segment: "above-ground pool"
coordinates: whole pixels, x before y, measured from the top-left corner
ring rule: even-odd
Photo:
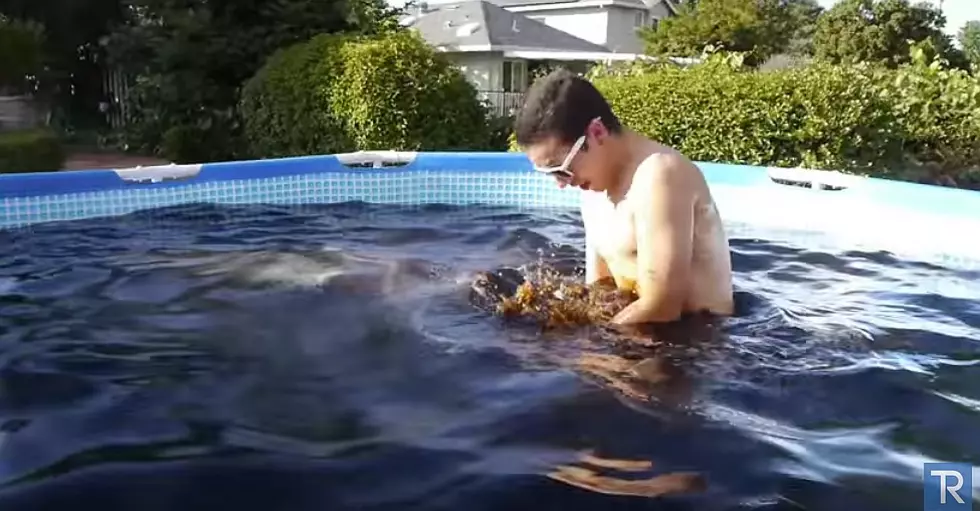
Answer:
[[[571,275],[581,268],[583,238],[576,189],[560,190],[518,153],[362,153],[276,160],[0,177],[0,509],[186,510],[563,509],[758,510],[922,510],[924,462],[980,463],[980,193],[810,171],[702,164],[731,240],[738,311],[727,320],[679,323],[655,330],[647,344],[615,338],[594,329],[547,332],[504,322],[468,301],[469,282],[477,271],[542,264]]]

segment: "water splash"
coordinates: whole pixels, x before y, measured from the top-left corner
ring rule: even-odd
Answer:
[[[610,278],[586,285],[581,279],[565,275],[549,264],[539,262],[517,270],[506,269],[478,274],[473,283],[474,300],[505,319],[530,321],[545,330],[560,329],[607,323],[637,297],[635,291],[620,289]]]

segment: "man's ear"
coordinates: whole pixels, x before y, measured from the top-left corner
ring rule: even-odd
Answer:
[[[589,138],[593,139],[597,145],[602,145],[606,136],[608,136],[608,131],[600,118],[595,118],[589,123],[587,131],[591,137],[587,137],[587,143]]]

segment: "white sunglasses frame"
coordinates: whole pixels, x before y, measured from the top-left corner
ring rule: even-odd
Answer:
[[[573,173],[569,169],[571,162],[581,149],[587,139],[586,135],[581,135],[573,145],[560,165],[548,167],[535,167],[536,171],[558,177],[562,177],[566,179],[570,179],[573,177]]]

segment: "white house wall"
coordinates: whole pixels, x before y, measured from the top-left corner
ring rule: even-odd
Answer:
[[[468,53],[451,53],[447,55],[461,70],[467,78],[478,90],[487,91],[494,91],[502,89],[502,57],[498,54],[487,52],[472,52]]]
[[[658,19],[663,19],[668,17],[672,15],[670,8],[666,6],[664,2],[659,2],[650,8],[650,15]],[[678,4],[681,2],[674,2]]]
[[[599,7],[582,7],[580,8],[567,8],[551,10],[539,10],[520,12],[525,16],[542,22],[554,28],[599,45],[607,45],[608,13],[607,9]],[[519,11],[515,7],[508,10]]]
[[[605,44],[609,49],[615,52],[634,53],[642,53],[644,45],[637,32],[637,14],[644,11],[638,10],[615,7],[608,10],[607,33],[607,41]]]
[[[593,6],[573,8],[547,9],[537,5],[532,8],[513,7],[509,9],[585,40],[605,46],[614,52],[629,53],[641,53],[645,45],[637,32],[636,15],[644,11],[620,6],[600,7]],[[661,2],[648,9],[646,19],[647,26],[651,25],[653,19],[662,19],[671,15],[669,9]]]

